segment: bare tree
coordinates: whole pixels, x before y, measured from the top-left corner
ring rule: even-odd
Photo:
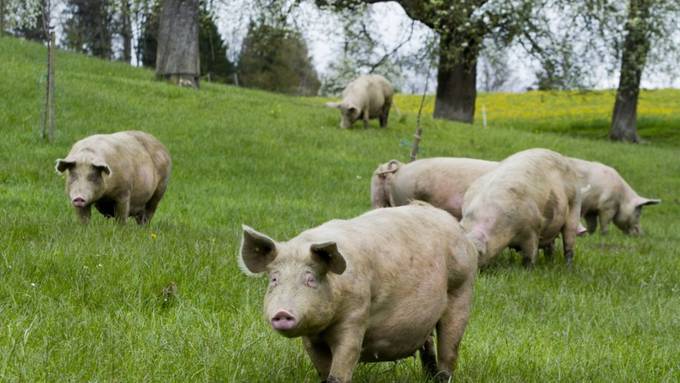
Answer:
[[[200,72],[199,51],[199,27],[198,23],[199,13],[199,0],[164,0],[161,9],[158,34],[158,45],[156,57],[156,77],[169,80],[181,86],[190,86],[198,89]]]

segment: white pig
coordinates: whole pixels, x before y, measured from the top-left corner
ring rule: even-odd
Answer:
[[[406,164],[393,160],[379,166],[374,172],[371,183],[372,208],[407,205],[411,200],[421,200],[429,203],[448,212],[458,219],[462,218],[462,208],[464,195],[471,183],[481,176],[498,167],[498,162],[489,161],[466,158],[438,157],[417,160]]]
[[[246,273],[268,273],[269,285],[264,301],[264,314],[273,329],[287,337],[302,337],[304,346],[321,379],[330,382],[350,382],[355,365],[359,362],[393,361],[410,356],[419,351],[425,371],[443,381],[448,381],[456,361],[459,345],[469,316],[477,256],[475,247],[465,236],[458,222],[448,213],[423,202],[417,202],[407,206],[385,209],[376,209],[350,220],[332,220],[320,226],[303,232],[287,242],[279,242],[244,225],[239,261]],[[432,331],[437,331],[437,352],[435,358]]]
[[[364,123],[364,128],[368,128],[369,119],[379,118],[381,128],[387,127],[389,113],[394,93],[392,85],[383,77],[379,75],[363,75],[354,80],[347,85],[342,94],[342,99],[341,103],[329,102],[326,106],[339,109],[341,113],[341,128],[350,128],[355,121],[362,119]]]
[[[641,213],[644,206],[659,204],[662,200],[645,198],[638,195],[620,175],[616,170],[603,164],[574,158],[570,158],[574,167],[581,177],[583,183],[592,186],[583,195],[581,214],[585,219],[589,234],[595,232],[599,220],[601,234],[606,234],[611,221],[626,234],[637,235],[642,233],[640,222]]]
[[[562,235],[564,254],[568,263],[572,263],[574,242],[578,232],[581,200],[581,188],[577,174],[567,159],[558,153],[544,149],[531,149],[516,153],[499,163],[497,168],[479,178],[471,184],[464,197],[462,226],[479,251],[479,265],[486,264],[508,246],[521,249],[526,266],[534,265],[539,247],[549,247],[558,235]]]
[[[139,131],[125,131],[111,134],[98,134],[87,137],[75,143],[66,158],[56,160],[56,169],[58,173],[68,172],[66,179],[66,192],[82,223],[86,223],[90,220],[92,204],[99,212],[108,217],[114,217],[123,224],[129,216],[133,216],[140,225],[150,221],[167,187],[171,169],[171,160],[167,149],[152,135]]]

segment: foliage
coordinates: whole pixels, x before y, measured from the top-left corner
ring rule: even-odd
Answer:
[[[243,277],[236,264],[241,224],[248,224],[281,240],[333,218],[349,218],[370,209],[369,178],[377,165],[393,158],[406,160],[410,147],[399,147],[399,141],[412,137],[414,116],[405,112],[404,120],[394,119],[388,129],[337,129],[337,111],[324,108],[319,100],[288,97],[247,89],[204,84],[200,93],[154,81],[154,72],[61,51],[57,59],[60,65],[57,118],[60,128],[54,146],[41,143],[37,128],[45,50],[41,45],[0,37],[0,94],[5,95],[0,113],[0,245],[1,381],[129,381],[318,382],[299,339],[286,339],[274,333],[262,318],[261,309],[266,280]],[[614,165],[642,195],[663,198],[663,204],[643,212],[644,237],[628,238],[615,230],[608,236],[591,236],[578,239],[574,268],[568,269],[559,255],[553,261],[542,258],[533,270],[523,270],[518,256],[508,251],[496,264],[479,273],[475,286],[473,312],[461,347],[456,382],[544,382],[548,381],[641,382],[680,380],[676,356],[680,342],[680,239],[679,206],[680,170],[676,149],[647,145],[627,147],[608,142],[498,128],[483,129],[426,118],[422,148],[426,156],[467,156],[498,160],[518,150],[539,146]],[[64,194],[63,179],[54,174],[54,160],[64,155],[74,141],[90,134],[142,128],[158,137],[172,152],[174,167],[168,191],[150,227],[120,226],[96,214],[88,227],[79,226]],[[402,361],[358,366],[356,382],[425,382],[415,357]],[[526,115],[524,130],[547,125],[539,113],[541,92],[534,92],[506,101],[509,109],[525,95],[527,102],[513,109]],[[672,106],[668,113],[677,121],[679,108]],[[573,102],[560,98],[565,110]],[[677,99],[677,92],[660,96]]]
[[[320,86],[319,80],[310,58],[306,44],[300,33],[284,28],[276,27],[261,23],[252,22],[248,28],[248,32],[244,40],[238,62],[239,82],[244,86],[270,90],[283,93],[305,95],[316,95]]]
[[[202,6],[199,15],[199,47],[201,76],[210,81],[225,83],[232,82],[231,76],[235,73],[235,66],[227,59],[227,47],[217,28],[216,22],[216,18],[212,11],[205,6]]]
[[[66,15],[66,20],[64,26],[64,35],[63,42],[65,46],[76,51],[107,59],[113,58],[112,38],[114,33],[114,14],[111,2],[110,0],[68,0],[64,11]]]
[[[207,4],[202,2],[199,12],[199,48],[201,76],[207,80],[224,83],[232,83],[232,74],[236,71],[234,65],[227,57],[227,46],[219,33],[215,22],[216,18],[212,10]],[[141,61],[143,66],[155,67],[156,61],[158,18],[160,11],[160,1],[153,1],[143,11],[141,32],[138,43],[138,47],[141,52]]]

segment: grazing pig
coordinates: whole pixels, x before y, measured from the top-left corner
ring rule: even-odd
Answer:
[[[56,160],[56,169],[60,174],[67,170],[66,191],[82,223],[86,223],[90,220],[92,204],[106,217],[114,217],[123,224],[129,216],[134,216],[138,224],[144,224],[150,221],[166,189],[171,169],[171,160],[167,149],[152,135],[139,131],[125,131],[112,134],[100,134],[87,137],[75,143],[66,158]]]
[[[500,162],[496,169],[482,176],[472,183],[464,197],[462,225],[467,234],[479,251],[479,264],[483,266],[508,246],[521,249],[524,264],[528,266],[535,264],[538,247],[550,247],[556,237],[561,233],[565,257],[568,263],[572,263],[574,242],[578,231],[580,215],[581,192],[577,173],[566,158],[555,152],[544,149],[530,149],[515,154]]]
[[[659,204],[660,199],[650,199],[639,196],[618,173],[615,169],[598,162],[593,162],[570,158],[574,167],[582,178],[582,183],[591,185],[590,189],[583,194],[581,210],[581,215],[585,218],[588,232],[593,233],[596,229],[599,220],[601,234],[606,234],[611,221],[626,234],[635,235],[641,234],[640,219],[643,206]]]
[[[373,210],[351,220],[333,220],[309,230],[286,242],[278,242],[244,225],[240,256],[241,266],[246,273],[268,273],[269,285],[264,301],[264,313],[274,330],[287,337],[302,337],[304,346],[321,379],[330,382],[350,382],[356,362],[392,361],[410,356],[419,350],[423,366],[429,374],[445,381],[449,378],[456,362],[459,346],[469,315],[477,254],[473,244],[468,241],[456,220],[444,211],[423,202],[416,202],[410,205],[396,208]],[[437,329],[437,356],[434,355],[434,342],[430,334]]]
[[[379,118],[381,128],[387,127],[389,113],[392,102],[394,91],[392,85],[383,77],[379,75],[365,75],[359,77],[348,84],[342,94],[342,101],[339,103],[328,102],[326,106],[339,109],[341,113],[341,128],[350,128],[354,122],[362,118],[364,123],[364,128],[368,128],[368,123],[369,119]]]
[[[406,164],[393,160],[379,166],[373,174],[371,185],[372,208],[407,205],[411,200],[421,200],[429,203],[448,212],[458,219],[462,218],[461,210],[465,193],[472,182],[497,167],[498,162],[464,158],[439,157],[419,160]]]

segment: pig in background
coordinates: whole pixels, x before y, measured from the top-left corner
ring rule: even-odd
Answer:
[[[107,217],[114,217],[123,224],[129,216],[134,216],[138,224],[144,224],[150,221],[167,187],[171,169],[171,160],[167,149],[152,135],[139,131],[125,131],[112,134],[98,134],[87,137],[75,143],[66,158],[56,160],[56,170],[60,173],[67,172],[66,183],[66,192],[81,222],[87,223],[91,216],[92,204],[102,214]]]
[[[566,262],[571,263],[573,256],[573,247],[580,223],[581,189],[578,176],[568,160],[558,153],[544,149],[531,149],[516,153],[499,163],[496,169],[482,176],[471,184],[464,197],[462,225],[468,236],[479,250],[479,265],[485,265],[507,247],[519,248],[523,255],[524,264],[529,266],[535,263],[539,247],[550,247],[556,237],[561,234]]]
[[[373,174],[371,182],[371,196],[373,208],[400,206],[408,204],[413,200],[419,200],[427,202],[434,206],[445,210],[458,219],[462,219],[462,206],[465,193],[472,182],[481,176],[493,170],[498,166],[498,162],[464,158],[441,157],[416,160],[405,165],[395,159],[379,166]]]
[[[394,92],[392,85],[383,77],[379,75],[365,75],[359,77],[348,84],[342,94],[342,99],[341,103],[329,102],[326,106],[339,109],[341,113],[341,128],[350,128],[356,120],[362,119],[364,123],[364,128],[368,128],[369,119],[379,118],[381,128],[387,128],[389,112],[392,104]]]
[[[569,158],[581,178],[582,184],[590,185],[590,189],[583,193],[581,214],[585,219],[587,228],[589,233],[594,233],[599,222],[601,234],[607,234],[609,225],[612,221],[622,231],[627,234],[634,235],[642,234],[640,219],[643,207],[660,203],[660,199],[650,199],[639,196],[619,174],[616,170],[603,164],[574,158]]]
[[[458,348],[469,316],[477,258],[476,249],[466,238],[458,222],[447,213],[421,201],[404,207],[373,210],[351,220],[332,220],[318,227],[305,231],[287,242],[279,242],[246,226],[244,228],[239,260],[245,273],[268,273],[270,283],[264,301],[264,313],[274,330],[287,337],[302,337],[305,349],[322,380],[329,382],[350,382],[355,365],[359,362],[393,361],[410,356],[419,350],[424,369],[431,375],[445,381],[449,379],[458,355]],[[437,328],[437,356],[431,334]]]

